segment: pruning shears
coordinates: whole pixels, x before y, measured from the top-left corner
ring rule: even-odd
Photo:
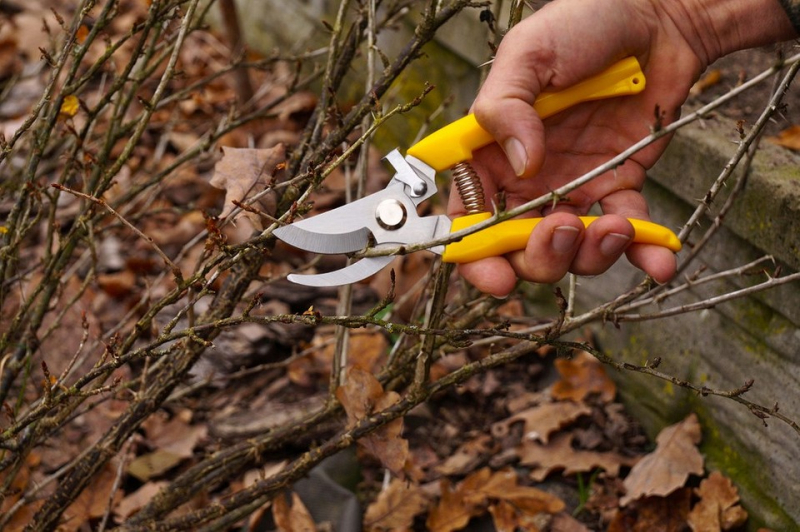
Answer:
[[[405,157],[396,148],[385,157],[396,173],[383,190],[327,212],[276,229],[274,235],[292,246],[315,253],[330,254],[347,254],[362,250],[372,243],[377,247],[384,244],[401,245],[417,244],[441,238],[489,219],[493,215],[485,209],[483,192],[478,176],[469,164],[474,151],[495,141],[480,125],[471,113],[433,133],[409,148]],[[613,65],[602,72],[565,90],[541,93],[534,103],[534,108],[542,119],[582,102],[635,94],[645,89],[645,78],[636,59],[629,57]],[[445,262],[464,263],[523,249],[532,230],[542,218],[527,218],[502,221],[448,244],[428,248],[432,253],[440,254]],[[342,269],[320,274],[292,274],[287,278],[296,283],[311,286],[335,286],[359,282],[390,264],[394,255],[364,257]],[[419,216],[416,206],[436,194],[435,173],[451,168],[454,182],[468,213],[452,220],[446,215]],[[648,221],[629,219],[635,230],[633,242],[658,245],[677,252],[682,244],[670,229]],[[597,217],[580,217],[586,227]]]

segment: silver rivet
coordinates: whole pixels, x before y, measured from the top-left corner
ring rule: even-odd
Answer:
[[[392,199],[388,199],[381,202],[376,209],[376,219],[379,225],[385,229],[390,230],[398,229],[403,226],[406,220],[406,210],[404,205],[397,200]]]

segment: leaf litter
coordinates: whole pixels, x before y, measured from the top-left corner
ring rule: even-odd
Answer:
[[[447,390],[423,406],[358,440],[361,481],[354,487],[363,503],[364,530],[463,530],[480,518],[490,520],[496,530],[582,531],[586,530],[718,532],[737,529],[748,519],[731,481],[715,470],[706,479],[699,445],[702,428],[694,415],[662,431],[649,453],[643,433],[616,400],[616,386],[592,355],[578,350],[568,360],[545,352],[477,376],[461,388]],[[151,417],[130,444],[128,453],[102,470],[67,511],[59,531],[79,531],[108,517],[121,523],[148,503],[177,473],[197,464],[203,454],[221,451],[228,439],[247,437],[324,406],[335,337],[333,328],[299,329],[291,324],[275,323],[269,327],[214,340],[217,348],[193,375],[194,384],[209,384],[204,402],[190,396]],[[317,97],[305,91],[286,100],[273,121],[248,132],[231,132],[220,143],[218,152],[204,164],[183,168],[161,189],[141,218],[142,229],[188,272],[209,244],[239,242],[272,223],[288,147],[294,141]],[[135,302],[170,289],[158,272],[162,266],[150,247],[120,230],[108,230],[95,289],[75,295],[91,326],[104,330],[135,319]],[[80,415],[80,425],[66,425],[58,448],[33,451],[13,478],[0,474],[6,488],[0,512],[16,511],[5,529],[20,531],[43,502],[23,499],[23,493],[80,453],[83,446],[107,430],[125,407],[124,399],[114,398],[97,403]],[[137,168],[163,169],[174,162],[179,152],[200,142],[202,122],[223,112],[234,94],[231,86],[222,82],[207,85],[171,109],[155,113],[154,124],[168,127],[166,147],[153,138],[122,173],[112,194],[123,194]],[[351,335],[352,355],[344,384],[336,393],[351,426],[400,401],[398,393],[385,390],[375,377],[391,346],[388,335],[372,331]],[[336,291],[309,291],[277,281],[254,296],[254,313],[302,313],[314,304],[315,312],[332,313],[338,298]],[[19,57],[40,55],[31,37],[53,13],[38,8],[21,12],[0,43],[0,69],[7,75],[20,75],[25,66]],[[279,530],[316,530],[309,502],[290,489],[250,521],[251,530],[268,515]],[[408,295],[394,312],[408,318],[431,261],[424,253],[399,258],[394,266],[404,272],[398,293]],[[43,87],[40,77],[30,75],[25,84],[15,85],[14,106],[0,105],[1,129],[9,139]],[[199,40],[183,56],[185,83],[207,75],[218,55],[214,45]],[[261,271],[265,278],[277,278],[309,260],[279,243]],[[348,183],[339,169],[326,182],[309,214],[341,205]],[[365,312],[391,284],[388,271],[355,288],[355,312]],[[468,361],[485,355],[478,348],[444,356],[433,365],[432,376],[443,376]],[[43,346],[55,361],[67,360],[78,347],[75,338],[52,335]],[[368,191],[380,190],[389,178],[376,149],[370,149]],[[108,29],[122,34],[144,15],[144,1]],[[81,99],[64,99],[61,121],[81,121]],[[524,313],[520,300],[510,300],[500,312],[505,319]],[[198,495],[188,506],[201,506],[229,491]],[[779,141],[793,148],[797,134],[789,129]],[[207,236],[187,248],[187,241],[205,229]],[[80,331],[83,322],[72,317],[69,328]],[[59,215],[69,221],[69,197]],[[80,96],[88,101],[102,96],[88,91]],[[698,91],[720,82],[715,76]],[[126,46],[116,64],[125,64]],[[319,427],[329,433],[342,427]]]

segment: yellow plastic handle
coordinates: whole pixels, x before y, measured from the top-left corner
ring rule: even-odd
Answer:
[[[645,88],[645,77],[635,57],[629,57],[615,64],[598,74],[562,91],[540,93],[533,106],[542,119],[546,118],[574,105],[583,102],[639,93]],[[495,140],[477,122],[474,115],[470,114],[429,135],[408,149],[407,154],[416,157],[438,171],[446,169],[460,162],[471,160],[473,151],[489,144]]]
[[[498,256],[514,251],[524,249],[534,228],[543,218],[530,218],[508,220],[467,236],[461,240],[447,245],[443,257],[443,261],[453,263],[466,263],[489,257]],[[652,244],[661,246],[676,252],[681,249],[681,243],[673,232],[667,228],[651,222],[628,218],[635,230],[634,243]],[[452,223],[451,232],[455,232],[491,218],[492,213],[479,213],[456,218]],[[597,216],[579,217],[586,227],[597,218]]]

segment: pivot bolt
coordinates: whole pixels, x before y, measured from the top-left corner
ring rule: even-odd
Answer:
[[[387,230],[394,230],[403,226],[407,218],[407,214],[405,206],[399,201],[394,199],[388,199],[381,202],[376,209],[376,220],[381,227]]]

